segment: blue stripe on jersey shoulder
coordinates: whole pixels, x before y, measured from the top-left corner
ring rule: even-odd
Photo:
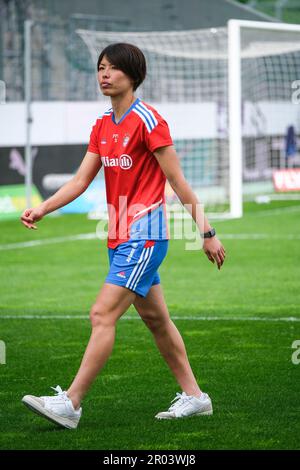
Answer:
[[[140,102],[137,106],[138,108],[142,110],[149,116],[150,120],[155,128],[158,123],[152,111],[148,108],[142,103]]]
[[[149,133],[153,130],[153,124],[152,127],[148,117],[146,116],[144,112],[135,108],[133,111],[140,117],[145,124],[147,129]]]
[[[151,133],[153,129],[157,126],[158,122],[153,113],[150,109],[146,107],[143,103],[139,102],[135,107],[134,110],[144,122],[149,133]]]
[[[105,116],[110,116],[113,111],[113,110],[111,107],[110,109],[106,111],[101,115],[100,115],[98,119],[101,119]]]

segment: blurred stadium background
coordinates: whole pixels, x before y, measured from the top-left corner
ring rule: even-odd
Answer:
[[[300,79],[300,29],[276,31],[245,29],[241,43],[241,110],[240,115],[242,151],[235,162],[230,159],[228,61],[228,21],[232,19],[279,24],[300,23],[300,6],[298,1],[164,0],[143,1],[49,0],[0,0],[0,81],[6,85],[0,101],[0,339],[6,343],[6,364],[0,363],[2,390],[0,449],[299,449],[299,366],[291,361],[293,341],[299,339],[300,303],[299,283],[300,197],[299,187],[300,105],[292,101],[293,83]],[[41,222],[37,232],[24,230],[17,218],[26,205],[26,163],[25,48],[24,21],[33,21],[31,29],[31,115],[32,205],[49,196],[74,174],[85,153],[91,128],[98,115],[110,105],[98,92],[95,69],[95,54],[107,43],[131,37],[141,45],[147,56],[150,74],[139,96],[157,107],[170,122],[176,146],[186,177],[215,218],[214,223],[229,257],[220,273],[193,252],[185,251],[184,240],[172,240],[168,257],[161,269],[162,282],[171,314],[183,333],[193,368],[203,386],[214,397],[216,413],[212,420],[154,424],[152,416],[174,394],[174,382],[160,360],[149,335],[131,308],[119,326],[117,342],[112,358],[86,400],[86,417],[76,435],[52,433],[51,424],[38,421],[23,410],[20,398],[26,393],[47,394],[49,385],[67,385],[76,371],[89,334],[88,312],[107,270],[106,242],[96,240],[96,223],[93,218],[105,217],[105,198],[103,176],[101,171],[85,195]],[[149,415],[145,416],[145,396],[154,391],[149,400]],[[168,202],[177,201],[167,187]],[[237,203],[237,213],[233,214],[230,205]],[[231,181],[232,173],[237,180],[236,186]],[[277,187],[273,174],[278,171]]]

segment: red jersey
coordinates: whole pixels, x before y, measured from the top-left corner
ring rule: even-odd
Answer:
[[[153,153],[157,148],[173,144],[168,125],[155,109],[142,101],[138,98],[116,124],[112,108],[96,121],[91,133],[88,151],[100,155],[104,169],[109,220],[108,233],[108,247],[113,248],[130,239],[145,239],[156,240],[169,239],[165,206],[165,188],[166,178],[159,165]]]

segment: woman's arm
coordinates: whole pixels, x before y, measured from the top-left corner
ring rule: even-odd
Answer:
[[[74,200],[85,191],[100,169],[102,165],[99,155],[89,152],[87,152],[77,172],[70,181],[65,184],[53,195],[35,208],[29,208],[24,211],[21,217],[21,221],[28,229],[34,229],[38,228],[34,224],[47,214],[54,211],[59,208],[64,206]]]
[[[181,202],[190,213],[198,228],[201,234],[208,231],[212,228],[207,218],[197,197],[186,180],[183,174],[178,157],[175,150],[174,146],[168,146],[157,149],[154,154],[162,170],[169,182],[171,186]],[[216,260],[219,270],[221,267],[225,258],[225,250],[223,246],[216,236],[213,237],[204,239],[203,248],[209,260],[214,263]]]

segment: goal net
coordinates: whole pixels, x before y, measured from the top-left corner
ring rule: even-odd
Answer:
[[[116,42],[128,42],[139,46],[146,56],[148,71],[146,81],[137,91],[138,96],[156,108],[168,122],[185,176],[198,196],[210,216],[221,217],[238,217],[242,215],[242,202],[244,197],[272,191],[272,171],[288,164],[286,156],[286,137],[288,129],[292,126],[296,135],[299,130],[299,108],[292,101],[292,83],[300,78],[300,27],[289,30],[289,25],[281,25],[281,29],[267,29],[271,24],[230,20],[228,28],[166,32],[117,32],[77,30],[89,50],[95,65],[101,50],[109,44]],[[166,187],[167,203],[179,202],[170,188]],[[99,100],[107,100],[99,92]]]
[[[252,199],[259,195],[268,195],[275,199],[272,175],[276,169],[300,167],[300,141],[298,137],[300,130],[300,101],[297,97],[297,88],[300,88],[300,25],[295,25],[249,22],[238,22],[232,26],[239,34],[240,63],[231,75],[233,90],[239,90],[239,100],[233,104],[231,116],[234,124],[237,120],[240,124],[240,129],[237,133],[232,129],[231,143],[234,157],[234,149],[238,147],[241,141],[243,191],[244,199]],[[233,31],[233,40],[235,35]]]

